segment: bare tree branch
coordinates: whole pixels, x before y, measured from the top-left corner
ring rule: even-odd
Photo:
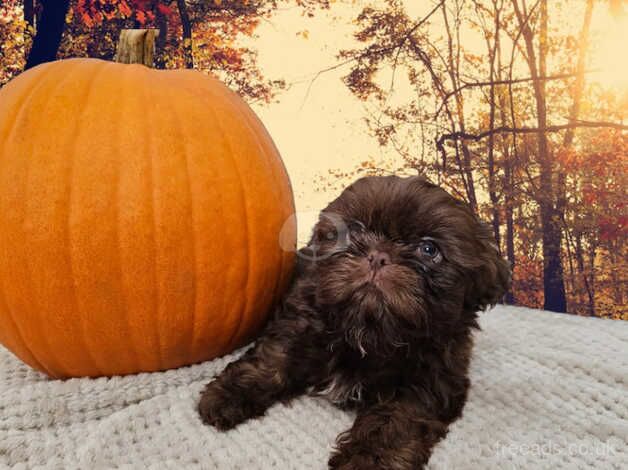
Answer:
[[[529,82],[540,81],[547,81],[560,80],[577,77],[577,73],[564,73],[562,74],[558,74],[545,77],[529,77],[514,79],[489,81],[477,82],[465,82],[460,86],[453,90],[448,92],[444,95],[443,100],[435,115],[438,116],[444,107],[446,101],[460,92],[466,89],[472,88],[496,86],[501,85],[510,85]],[[584,73],[591,73],[597,70],[591,70]]]
[[[508,126],[502,126],[476,134],[464,132],[456,132],[443,134],[436,139],[436,146],[439,151],[444,156],[446,151],[444,145],[446,141],[469,140],[476,142],[493,135],[498,134],[510,133],[515,134],[537,134],[541,132],[558,132],[569,129],[580,128],[610,128],[624,131],[628,131],[628,125],[618,123],[598,121],[589,121],[577,120],[570,123],[547,126],[543,129],[531,127],[525,127],[515,128]]]
[[[413,33],[421,26],[428,21],[431,16],[444,4],[445,0],[441,0],[428,14],[419,21],[405,33],[402,39],[396,47],[397,51],[394,61],[392,71],[392,75],[390,89],[392,90],[394,82],[394,78],[398,62],[399,57],[403,47]]]
[[[398,51],[394,60],[394,68],[396,68],[397,63],[400,52],[403,47],[417,29],[428,21],[431,16],[438,10],[445,1],[446,0],[441,0],[429,13],[418,21],[410,28],[406,31],[399,42],[387,47],[374,49],[368,48],[359,54],[353,55],[338,63],[318,71],[313,77],[308,85],[301,107],[303,106],[309,95],[314,82],[324,73],[332,71],[348,64],[370,56],[372,55],[383,54],[396,50]]]

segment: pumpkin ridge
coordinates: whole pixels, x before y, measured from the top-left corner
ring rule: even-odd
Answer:
[[[188,73],[187,69],[180,71],[170,71],[169,75],[173,79],[181,79],[181,76],[175,78],[175,73],[185,74],[184,77],[191,83],[185,89],[192,95],[198,98],[198,102],[205,102],[204,109],[210,110],[212,119],[211,123],[205,125],[219,127],[216,123],[218,119],[216,112],[212,109],[212,101],[207,99],[207,93],[204,91],[199,91],[198,82],[195,78],[198,78],[196,73]],[[212,207],[217,207],[220,214],[219,220],[223,220],[225,215],[224,204],[224,199],[220,191],[213,196],[218,198],[218,202]],[[214,292],[224,292],[227,287],[228,281],[228,276],[220,276],[221,286],[212,286]],[[226,303],[226,297],[222,296],[220,311],[223,315],[227,310]],[[219,177],[221,173],[217,170],[215,165],[209,165],[213,177]],[[218,349],[223,350],[231,343],[231,338],[227,341],[223,340],[223,345]],[[195,357],[199,356],[199,351],[195,345],[194,351]],[[221,138],[225,148],[224,139],[221,132]],[[207,81],[210,78],[205,77]],[[204,353],[201,349],[201,355]]]
[[[251,262],[251,246],[249,222],[249,215],[247,198],[247,194],[242,179],[242,173],[238,164],[237,159],[231,150],[232,146],[230,137],[231,133],[227,133],[222,125],[214,108],[212,107],[210,102],[208,105],[208,109],[214,117],[215,124],[219,128],[222,139],[229,151],[227,153],[231,160],[236,173],[237,173],[243,209],[245,214],[243,226],[247,246],[246,261],[246,275],[244,285],[245,285],[244,292],[246,293],[244,297],[244,302],[240,312],[236,326],[232,334],[227,343],[232,348],[235,346],[234,341],[238,339],[241,326],[247,313],[249,293],[248,290],[249,286]],[[215,96],[210,89],[209,91],[215,99]]]
[[[148,172],[147,170],[149,193],[147,199],[151,216],[152,226],[152,249],[153,263],[152,278],[154,285],[153,303],[155,316],[155,328],[157,344],[157,361],[159,370],[163,369],[164,360],[162,356],[162,340],[159,326],[160,322],[160,290],[157,272],[157,229],[156,212],[155,193],[156,191],[153,158],[153,154],[151,150],[155,148],[152,133],[153,120],[152,106],[146,106],[146,112],[147,126],[144,126],[145,143],[144,150],[148,164]],[[143,96],[150,100],[150,95],[143,86],[142,88]],[[151,70],[146,68],[143,75],[151,75]]]
[[[289,218],[294,217],[295,229],[296,234],[298,221],[296,217],[296,208],[294,204],[294,195],[292,187],[285,164],[281,158],[270,162],[273,173],[277,176],[276,169],[280,174],[277,179],[284,179],[287,183],[286,187],[279,185],[282,201],[287,201],[290,206],[290,212],[287,219],[282,221],[282,228]],[[288,251],[282,248],[280,265],[281,269],[280,273],[274,294],[275,304],[279,301],[281,295],[281,291],[286,288],[292,277],[294,266],[294,258],[296,255],[296,241],[294,248],[295,252]],[[249,122],[256,123],[261,126],[267,133],[261,136],[268,141],[268,147],[272,149],[278,156],[280,153],[275,143],[261,121],[254,112],[250,111],[248,112]],[[286,259],[292,265],[290,269],[285,269]],[[266,155],[269,155],[267,150]]]
[[[194,73],[187,74],[188,70],[183,70],[184,78],[190,83],[185,88],[190,94],[198,98],[199,102],[206,103],[205,108],[210,112],[213,119],[211,124],[220,129],[219,135],[223,144],[222,147],[230,148],[224,136],[224,130],[219,123],[219,118],[213,107],[213,101],[207,98],[207,91],[198,89],[198,82]],[[224,344],[230,347],[233,339],[237,332],[243,315],[241,313],[240,319],[235,327],[234,331],[231,335],[228,340],[224,341]],[[223,313],[227,311],[226,302],[226,297],[223,295],[221,310]],[[229,276],[221,276],[222,282],[220,291],[223,291],[226,287],[225,279]],[[219,206],[221,214],[225,214],[221,203]],[[242,186],[240,174],[236,167],[239,178],[240,186]],[[212,165],[211,168],[215,174],[215,167]],[[213,79],[210,75],[206,79]],[[248,264],[248,253],[247,255],[247,266]],[[246,238],[248,244],[248,235]],[[245,297],[249,294],[246,292]],[[231,154],[232,152],[224,152]],[[235,169],[235,161],[233,165]]]
[[[68,191],[67,198],[68,204],[64,205],[67,209],[66,236],[67,256],[70,275],[72,282],[72,295],[73,303],[77,312],[81,309],[77,289],[72,251],[72,236],[71,231],[73,188],[73,180],[76,162],[76,157],[78,153],[78,144],[75,138],[73,148],[69,159],[70,163],[69,167],[67,171]],[[74,135],[76,135],[82,121],[90,99],[96,80],[105,70],[110,63],[103,61],[90,61],[85,63],[79,61],[77,69],[84,65],[90,65],[88,82],[82,104],[81,111],[75,122],[75,130]],[[92,349],[87,338],[85,323],[83,315],[77,315],[81,332],[80,338],[85,346],[84,351],[85,356],[96,372],[101,376],[103,369],[97,360],[90,352]],[[94,70],[91,71],[93,62]],[[73,74],[67,74],[68,78]],[[100,68],[96,68],[99,64]]]
[[[263,141],[264,137],[260,131],[255,129],[251,121],[249,114],[248,109],[237,100],[232,99],[230,100],[239,111],[242,118],[251,135],[253,135],[256,146],[263,157],[262,159],[269,173],[272,177],[274,181],[278,180],[277,175],[272,164],[269,160],[267,148]],[[278,290],[284,274],[284,258],[283,254],[280,250],[278,253],[280,269],[279,271],[280,275],[275,277],[271,308],[274,308],[278,299]],[[283,195],[281,193],[281,185],[273,185],[273,192],[275,201],[279,201],[283,199]],[[260,327],[260,321],[257,321],[256,327]],[[280,188],[277,192],[277,186]],[[279,245],[279,240],[276,241]]]
[[[188,342],[188,352],[187,357],[190,357],[194,351],[196,338],[196,314],[198,289],[197,285],[198,267],[197,265],[198,261],[196,233],[194,204],[191,185],[191,175],[189,165],[189,155],[187,151],[189,147],[187,144],[187,127],[181,125],[181,114],[178,108],[180,101],[172,98],[170,93],[166,101],[173,117],[173,122],[179,134],[182,135],[182,139],[176,139],[178,145],[182,147],[185,161],[185,170],[187,186],[187,192],[189,204],[189,211],[191,222],[192,255],[194,268],[193,287],[192,325],[190,333],[190,339]],[[162,74],[158,76],[164,81],[165,76]],[[170,91],[170,85],[165,88]]]
[[[120,207],[122,194],[121,190],[122,156],[118,142],[120,138],[120,134],[117,126],[113,126],[115,134],[111,138],[117,143],[113,146],[117,155],[117,164],[115,176],[115,183],[116,187],[115,192],[115,209],[116,219],[115,226],[115,234],[117,249],[117,254],[116,258],[120,283],[121,306],[124,310],[123,318],[126,329],[125,337],[130,339],[132,337],[129,316],[128,295],[124,284],[123,271],[123,262],[122,257],[120,221],[121,215]],[[124,67],[120,74],[120,82],[122,85],[119,91],[119,100],[124,105],[114,107],[118,111],[118,115],[122,116],[125,102],[124,95],[126,90],[124,77],[130,82],[129,77],[129,69]],[[126,343],[134,364],[133,367],[137,369],[140,365],[139,354],[135,347],[135,340],[129,340]]]
[[[11,309],[4,293],[4,282],[0,282],[0,293],[2,293],[3,305],[7,306],[4,310],[10,321],[14,326],[14,330],[22,346],[22,351],[27,353],[33,365],[51,376],[50,372],[37,357],[29,346],[27,341],[25,341],[23,333]],[[19,115],[23,112],[25,103],[30,100],[33,95],[32,88],[25,86],[22,94],[17,101],[12,119],[6,119],[9,123],[4,134],[2,141],[2,155],[6,152],[7,143],[12,139],[8,139],[15,131]],[[40,68],[29,73],[35,75],[39,71],[38,76],[45,74],[45,68]],[[41,78],[40,76],[34,89],[39,89],[43,84]]]
[[[47,340],[46,335],[43,331],[40,306],[33,301],[29,301],[30,316],[36,317],[38,321],[34,322],[36,328],[37,336],[40,340],[39,344],[43,347],[46,356],[49,360],[50,367],[44,367],[44,371],[49,375],[55,377],[59,377],[55,370],[59,370],[59,365],[56,359],[52,354],[50,345]],[[31,167],[33,160],[32,156],[35,140],[32,134],[29,143],[29,148],[28,155],[25,159],[24,179],[25,181],[23,189],[24,197],[24,201],[28,201],[29,188],[30,184]],[[47,76],[40,79],[30,92],[29,98],[23,102],[20,111],[16,117],[14,123],[19,122],[20,114],[25,111],[29,104],[37,98],[39,91],[48,85]],[[32,274],[31,276],[32,269],[29,262],[29,258],[26,256],[25,265],[25,273],[29,281],[27,285],[31,285]],[[69,75],[68,74],[55,84],[48,90],[48,94],[58,91]],[[22,233],[25,239],[25,234],[24,227],[26,226],[27,214],[26,202],[23,206],[22,229]],[[32,300],[36,296],[29,295]],[[43,362],[38,359],[39,364]]]
[[[12,324],[13,324],[15,333],[16,333],[21,344],[19,349],[23,352],[27,353],[28,359],[31,364],[47,374],[52,375],[48,369],[39,361],[28,344],[24,339],[20,329],[16,322],[12,311],[9,307],[3,294],[0,298],[0,306],[3,306],[3,309]]]
[[[259,129],[254,133],[260,145],[264,150],[263,154],[266,158],[266,161],[271,170],[275,181],[285,180],[288,185],[275,185],[278,189],[279,197],[278,201],[283,202],[287,202],[290,206],[290,211],[288,217],[281,221],[281,228],[288,221],[290,217],[295,217],[296,224],[296,209],[294,206],[294,197],[292,188],[285,165],[282,159],[271,159],[272,151],[278,156],[280,153],[266,128],[258,117],[251,108],[245,106],[241,100],[236,100],[237,96],[232,96],[232,102],[241,109],[251,129]],[[275,283],[275,288],[273,291],[273,304],[276,308],[280,299],[281,291],[286,288],[292,276],[293,270],[293,266],[288,269],[285,268],[287,262],[293,265],[294,261],[294,254],[280,246],[280,270]],[[279,244],[279,237],[276,242]]]

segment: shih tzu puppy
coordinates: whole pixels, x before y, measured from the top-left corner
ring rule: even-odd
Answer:
[[[198,410],[204,422],[225,431],[248,419],[260,416],[273,404],[305,393],[324,396],[340,407],[356,409],[357,416],[352,427],[339,436],[328,466],[332,469],[355,470],[416,470],[426,465],[435,444],[446,435],[449,424],[461,415],[469,386],[468,371],[477,313],[500,300],[509,287],[509,265],[499,254],[490,229],[476,218],[468,207],[422,177],[364,177],[350,186],[321,213],[309,245],[300,251],[296,274],[274,317],[256,343],[240,359],[232,363],[203,391]]]

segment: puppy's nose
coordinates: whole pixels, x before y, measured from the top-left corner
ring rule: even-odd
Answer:
[[[369,253],[367,259],[372,269],[376,270],[386,265],[391,264],[391,259],[389,254],[385,252],[379,251],[373,251]]]

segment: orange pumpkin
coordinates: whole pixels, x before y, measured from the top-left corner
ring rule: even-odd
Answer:
[[[24,73],[0,90],[0,342],[30,365],[54,377],[115,375],[167,369],[207,360],[230,351],[250,340],[259,330],[290,276],[294,253],[280,248],[279,232],[294,212],[292,191],[279,154],[263,126],[246,103],[217,80],[195,71],[158,71],[138,65],[126,65],[91,59],[74,59],[42,65]],[[283,231],[294,245],[295,227]]]

